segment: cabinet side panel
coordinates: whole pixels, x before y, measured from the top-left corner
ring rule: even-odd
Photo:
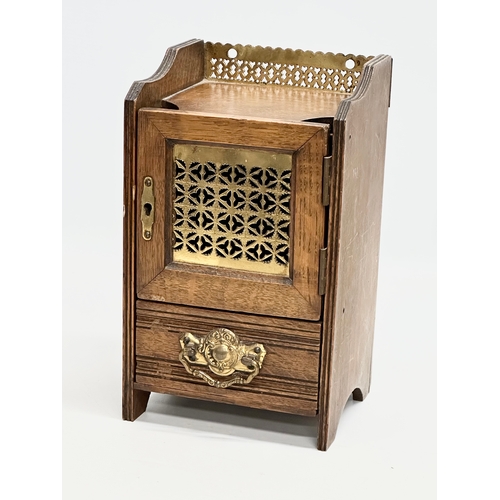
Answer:
[[[322,347],[322,362],[320,398],[320,421],[318,447],[325,451],[334,439],[339,418],[350,395],[354,392],[355,399],[362,399],[369,392],[376,298],[384,164],[392,59],[387,56],[379,56],[367,64],[362,82],[356,95],[342,104],[337,117],[334,148],[336,152],[337,176],[333,196],[338,208],[333,207],[330,219],[327,290],[325,301],[324,337]]]
[[[122,417],[127,420],[134,420],[146,407],[149,393],[133,389],[134,366],[135,324],[135,220],[134,199],[137,195],[136,176],[136,152],[137,110],[145,106],[160,106],[162,98],[166,95],[183,89],[198,82],[203,78],[204,64],[204,45],[202,40],[193,40],[168,49],[158,70],[147,80],[135,82],[125,98],[124,119],[124,145],[123,248],[123,382]]]
[[[135,257],[135,210],[133,209],[136,185],[136,170],[135,166],[136,154],[136,109],[135,102],[126,100],[124,111],[124,186],[123,227],[123,361],[122,396],[122,418],[126,420],[133,420],[146,409],[149,393],[134,390],[133,385],[135,313],[135,267],[134,263]]]
[[[154,107],[161,108],[162,104],[162,99],[167,96],[185,89],[199,82],[203,79],[204,71],[204,44],[202,40],[192,40],[170,48],[166,52],[163,60],[156,72],[149,78],[140,81],[134,82],[125,100],[130,100],[135,101],[138,109],[145,107]]]

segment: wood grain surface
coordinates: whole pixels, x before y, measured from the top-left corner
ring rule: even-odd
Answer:
[[[353,97],[341,103],[334,124],[334,153],[336,161],[336,178],[331,187],[332,204],[330,210],[327,292],[325,298],[324,322],[321,363],[319,412],[320,418],[318,449],[325,450],[332,443],[342,411],[351,393],[357,401],[367,396],[370,387],[372,352],[375,314],[385,149],[392,66],[392,59],[388,56],[378,56],[366,64],[360,85]]]
[[[292,121],[312,120],[313,118],[335,116],[340,102],[351,95],[320,90],[293,88],[282,86],[226,83],[204,80],[198,84],[176,94],[166,97],[161,104],[165,107],[203,114],[208,113],[222,113],[228,115],[246,117],[258,117],[274,120],[278,119]]]

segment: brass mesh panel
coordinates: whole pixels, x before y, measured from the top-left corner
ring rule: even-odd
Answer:
[[[173,256],[173,261],[199,264],[287,276],[289,272],[289,248],[290,202],[292,158],[291,154],[278,154],[270,152],[184,144],[176,144],[173,149],[175,184],[173,208],[175,214]]]

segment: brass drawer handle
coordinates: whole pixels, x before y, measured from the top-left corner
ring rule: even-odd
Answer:
[[[179,359],[189,374],[204,380],[211,386],[219,388],[226,388],[235,384],[249,384],[258,374],[262,366],[266,351],[263,345],[258,343],[250,344],[242,344],[237,335],[230,330],[224,328],[220,328],[212,331],[204,337],[198,337],[190,333],[183,334],[180,339],[181,349]],[[219,380],[198,368],[207,365],[211,372],[221,377],[234,376],[226,380]]]

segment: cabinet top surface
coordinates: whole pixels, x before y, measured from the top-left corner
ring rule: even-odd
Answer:
[[[334,117],[340,102],[351,95],[308,89],[304,89],[272,85],[241,84],[217,82],[205,79],[201,82],[184,90],[163,99],[164,106],[168,108],[175,107],[182,111],[187,111],[225,114],[233,116],[253,117],[292,121],[313,120],[317,118]]]

